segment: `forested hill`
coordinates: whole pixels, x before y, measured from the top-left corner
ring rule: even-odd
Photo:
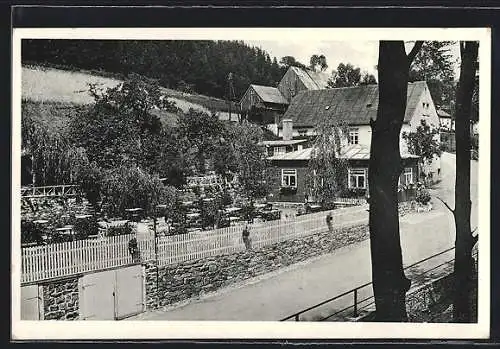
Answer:
[[[22,41],[22,62],[53,66],[62,66],[73,69],[97,70],[124,76],[132,72],[160,80],[162,86],[188,92],[193,92],[226,99],[229,93],[228,74],[232,72],[235,100],[239,99],[251,83],[263,85],[276,86],[284,73],[284,68],[279,65],[275,57],[272,59],[266,51],[248,45],[241,41],[132,41],[110,40],[49,40],[31,39]]]

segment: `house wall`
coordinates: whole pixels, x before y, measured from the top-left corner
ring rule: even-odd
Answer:
[[[426,120],[427,124],[431,125],[432,127],[439,128],[439,118],[436,109],[429,91],[427,86],[421,96],[413,115],[410,121],[411,130],[415,131],[417,127],[421,124],[422,119]],[[429,105],[428,107],[424,107],[424,103]]]
[[[451,118],[441,118],[439,119],[440,123],[440,126],[443,128],[450,130],[454,130],[455,128],[454,121],[453,123]]]
[[[307,191],[307,178],[311,176],[307,161],[275,161],[273,165],[272,178],[272,183],[275,183],[271,191],[273,201],[290,202],[305,202],[305,195]],[[282,195],[280,193],[282,174],[282,169],[295,169],[297,172],[297,190],[295,194]]]
[[[240,101],[241,110],[243,111],[247,111],[251,109],[253,107],[261,108],[265,108],[265,106],[262,100],[255,91],[251,85],[247,90],[243,96]]]
[[[308,167],[308,161],[303,160],[301,161],[273,161],[272,182],[275,183],[271,191],[272,195],[272,200],[274,201],[303,203],[305,200],[305,195],[310,192],[307,181],[312,175],[310,170]],[[293,169],[297,170],[297,190],[295,194],[290,194],[286,195],[280,194],[282,169]],[[418,159],[404,159],[403,162],[404,168],[412,167],[413,177],[414,184],[418,181],[419,171]],[[362,168],[366,170],[366,177],[365,182],[367,187],[368,183],[368,160],[350,160],[348,166],[350,168]],[[400,174],[400,181],[401,185],[409,184],[405,182],[404,171]],[[349,175],[348,172],[346,174],[347,178],[344,189],[345,190],[349,189]]]
[[[300,79],[294,71],[294,70],[289,68],[282,78],[277,87],[282,94],[288,102],[297,94],[302,91],[307,89]]]

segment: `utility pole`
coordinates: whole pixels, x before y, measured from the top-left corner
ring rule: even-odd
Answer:
[[[228,77],[228,93],[229,111],[229,121],[231,121],[232,117],[231,113],[232,111],[232,102],[235,96],[233,82],[233,76],[232,72],[229,72]]]

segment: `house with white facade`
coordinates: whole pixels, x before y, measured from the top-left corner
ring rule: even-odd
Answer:
[[[304,91],[293,98],[281,122],[270,127],[280,137],[288,139],[305,139],[315,136],[318,123],[325,118],[332,120],[344,130],[345,134],[342,141],[343,153],[339,155],[349,161],[348,182],[349,188],[367,190],[367,177],[368,173],[369,151],[371,143],[371,131],[370,120],[376,119],[378,104],[378,85],[366,85],[354,87]],[[408,152],[407,142],[402,137],[403,133],[414,132],[424,119],[431,127],[439,128],[440,122],[426,82],[421,81],[408,84],[407,105],[400,137],[400,148],[401,156],[406,165],[399,182],[404,185],[417,182],[422,178],[422,174],[434,180],[440,179],[440,158],[435,157],[430,165],[418,166],[417,161],[418,157]],[[298,190],[297,195],[305,195],[306,189],[301,183],[306,179],[299,176],[307,177],[311,175],[306,169],[312,153],[311,149],[304,148],[298,151],[281,154],[277,154],[269,158],[275,167],[282,171],[286,171],[286,175],[282,181],[281,185],[291,182]],[[292,180],[286,181],[292,175]]]
[[[453,131],[455,130],[455,121],[453,120],[451,115],[445,111],[441,109],[437,109],[437,113],[439,118],[440,127],[442,130]]]

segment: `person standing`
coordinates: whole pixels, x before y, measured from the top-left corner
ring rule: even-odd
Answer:
[[[326,217],[326,221],[328,228],[329,232],[331,233],[333,230],[333,217],[331,213],[332,212],[328,213]]]
[[[246,250],[250,250],[251,248],[250,230],[249,229],[247,224],[243,230],[242,235],[243,241],[245,245]]]

